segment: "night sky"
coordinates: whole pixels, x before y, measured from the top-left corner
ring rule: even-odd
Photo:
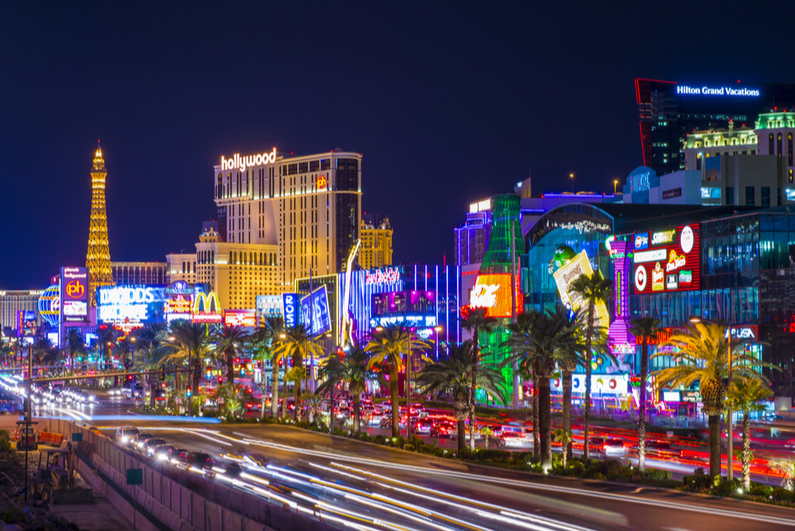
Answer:
[[[646,9],[641,2],[543,2],[510,2],[278,3],[264,2],[3,2],[0,6],[0,184],[0,289],[43,288],[61,266],[85,264],[91,195],[89,170],[99,138],[108,170],[107,198],[111,257],[114,261],[164,261],[167,252],[193,251],[202,221],[215,218],[211,168],[224,155],[278,151],[310,154],[338,148],[363,153],[363,210],[388,213],[394,229],[395,262],[439,262],[452,251],[453,228],[461,224],[470,202],[508,191],[532,171],[534,193],[570,189],[569,173],[574,171],[578,190],[612,192],[612,182],[642,163],[633,81],[637,76],[685,82],[795,82],[791,35],[785,23],[795,14],[793,3],[737,2],[658,2]]]

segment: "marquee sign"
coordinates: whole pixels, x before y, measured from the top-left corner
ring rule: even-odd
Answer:
[[[470,308],[486,308],[486,317],[505,318],[513,316],[513,303],[511,289],[511,274],[482,274],[477,277],[476,282],[470,293]],[[516,303],[517,313],[521,313],[523,306],[522,294],[517,281],[516,292]]]
[[[242,171],[249,167],[275,163],[277,154],[276,148],[273,148],[273,152],[246,156],[241,156],[237,153],[232,157],[226,160],[222,155],[221,160],[221,170],[234,169],[239,169]]]
[[[586,306],[581,297],[577,294],[569,291],[569,286],[578,278],[583,275],[591,276],[594,272],[586,253],[583,249],[578,255],[556,271],[553,274],[562,302],[567,306],[576,311]],[[595,305],[595,314],[594,326],[598,327],[601,326],[607,327],[609,324],[609,316],[607,308],[604,302],[600,302]]]
[[[191,319],[194,323],[213,323],[217,324],[222,322],[222,318],[221,307],[216,292],[211,292],[207,294],[200,292],[195,295],[193,305]]]
[[[399,282],[401,278],[401,271],[396,267],[392,267],[382,270],[380,269],[372,271],[365,271],[365,285],[375,284],[376,285],[387,284]]]
[[[659,293],[700,289],[700,258],[699,229],[697,225],[680,226],[674,229],[637,234],[634,239],[644,243],[648,241],[648,250],[636,251],[633,258],[634,268],[634,293]]]
[[[83,267],[65,267],[61,269],[61,311],[63,318],[63,322],[86,322],[88,319],[88,287],[89,281],[87,268]]]
[[[165,305],[168,299],[165,294],[165,288],[161,286],[127,285],[101,287],[97,289],[97,322],[117,326],[125,323],[130,327],[136,327],[159,322],[163,322]]]

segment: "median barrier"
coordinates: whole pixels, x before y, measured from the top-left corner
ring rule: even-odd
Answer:
[[[284,510],[281,504],[273,504],[261,498],[239,491],[171,466],[158,466],[114,444],[112,440],[100,433],[79,427],[72,422],[59,419],[48,419],[41,422],[42,428],[50,432],[56,431],[71,440],[73,433],[82,433],[84,442],[79,444],[78,469],[97,491],[104,495],[132,522],[134,498],[137,514],[136,519],[140,529],[163,531],[168,529],[182,531],[289,531],[305,529],[330,530],[329,526],[301,514]],[[126,486],[126,471],[130,468],[142,468],[144,482],[138,486]]]

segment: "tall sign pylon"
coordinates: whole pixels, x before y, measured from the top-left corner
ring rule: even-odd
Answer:
[[[91,307],[96,307],[96,287],[113,285],[113,281],[110,260],[105,197],[105,184],[107,173],[102,156],[101,148],[98,140],[98,146],[93,163],[93,168],[91,172],[92,186],[92,197],[88,247],[86,259],[86,265],[89,275],[89,303]]]

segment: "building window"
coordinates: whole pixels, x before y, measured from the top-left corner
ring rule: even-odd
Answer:
[[[782,155],[782,134],[778,132],[777,139],[777,154],[780,158]]]
[[[790,168],[788,171],[788,181],[789,183],[793,183],[793,169]]]
[[[792,133],[788,133],[788,143],[787,147],[788,159],[788,165],[791,166],[793,165],[793,137]]]
[[[775,154],[774,145],[774,136],[771,132],[771,134],[769,134],[769,153],[767,154]]]
[[[699,171],[701,170],[702,164],[702,154],[700,153],[699,152],[696,156],[696,170]]]
[[[768,208],[771,206],[770,201],[770,187],[761,187],[761,203],[763,208]]]
[[[746,186],[746,200],[745,202],[746,206],[755,206],[755,188],[752,186]]]

